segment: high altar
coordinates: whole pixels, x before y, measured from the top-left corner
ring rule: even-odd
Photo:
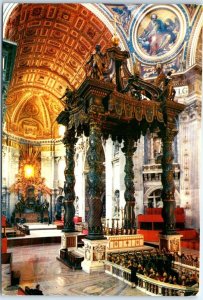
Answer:
[[[174,102],[175,91],[173,87],[170,71],[166,76],[163,71],[163,66],[157,65],[158,76],[153,85],[145,81],[140,76],[140,67],[138,62],[134,67],[134,74],[131,74],[127,66],[129,55],[128,51],[120,51],[118,39],[115,32],[112,41],[114,45],[103,54],[98,44],[87,65],[87,77],[78,90],[72,91],[67,88],[65,96],[65,110],[61,112],[57,119],[58,123],[64,125],[66,129],[63,141],[66,151],[66,161],[64,191],[65,195],[65,205],[64,232],[71,232],[75,231],[73,219],[75,211],[73,203],[75,198],[74,185],[75,185],[74,164],[75,145],[79,136],[83,134],[89,138],[89,148],[87,154],[87,158],[89,166],[88,179],[88,195],[89,207],[88,236],[84,239],[85,257],[81,267],[87,272],[104,270],[104,262],[106,255],[108,241],[104,235],[101,220],[102,213],[101,192],[101,181],[103,169],[102,152],[102,140],[107,140],[110,136],[113,141],[124,142],[122,150],[125,155],[125,191],[124,195],[126,203],[124,210],[124,222],[123,226],[126,231],[131,230],[136,234],[136,226],[134,208],[135,207],[133,162],[132,158],[141,135],[146,135],[147,131],[156,132],[163,142],[162,171],[162,195],[163,207],[162,214],[164,222],[162,232],[160,236],[160,249],[166,247],[173,252],[172,246],[176,243],[176,249],[180,250],[180,235],[176,233],[176,222],[174,214],[176,205],[174,194],[175,188],[173,174],[173,157],[172,144],[177,132],[176,121],[178,114],[184,110],[185,105]],[[135,237],[128,235],[127,240],[132,239],[131,243],[136,247]],[[118,245],[118,249],[126,248],[126,242]],[[110,245],[115,245],[115,241],[111,241]]]

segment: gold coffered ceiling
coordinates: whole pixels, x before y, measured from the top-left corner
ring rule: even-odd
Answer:
[[[34,139],[49,139],[58,137],[58,126],[55,121],[57,116],[64,106],[59,99],[63,95],[67,85],[71,88],[78,88],[85,76],[85,65],[96,44],[101,44],[102,49],[110,46],[111,42],[111,34],[104,24],[91,12],[86,8],[79,4],[19,4],[12,13],[6,25],[5,38],[9,40],[17,42],[18,48],[13,75],[7,99],[7,114],[6,119],[7,131],[14,134],[25,138]]]

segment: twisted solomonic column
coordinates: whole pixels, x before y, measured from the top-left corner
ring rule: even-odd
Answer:
[[[163,204],[162,215],[164,222],[163,234],[175,234],[176,221],[175,216],[175,211],[176,205],[174,193],[175,193],[174,173],[173,158],[174,160],[173,149],[173,144],[174,138],[178,131],[174,128],[167,126],[167,127],[163,129],[160,135],[162,139],[163,146],[162,167],[163,172],[162,173],[162,186],[163,184],[162,196]]]
[[[133,159],[133,155],[136,149],[136,147],[134,147],[134,140],[127,137],[124,141],[124,146],[122,149],[125,155],[126,160],[124,169],[125,173],[124,182],[125,180],[125,187],[126,187],[124,195],[126,203],[125,205],[124,212],[124,228],[127,229],[134,229],[136,228],[135,217],[134,209],[135,205],[135,199],[134,194],[135,190],[134,183]]]
[[[74,189],[75,183],[74,166],[75,167],[74,157],[75,151],[75,146],[77,139],[75,136],[75,132],[74,128],[70,130],[69,131],[66,127],[66,130],[63,141],[66,151],[66,158],[65,156],[66,163],[66,167],[64,173],[65,176],[64,189],[65,198],[63,203],[65,211],[64,220],[64,227],[63,231],[66,232],[73,232],[75,231],[75,227],[73,219],[75,215],[75,206],[74,208],[75,193]]]
[[[103,161],[101,161],[101,153],[103,150],[101,138],[101,130],[99,122],[95,121],[91,121],[90,124],[89,147],[87,154],[87,158],[89,166],[89,171],[87,176],[88,188],[89,213],[88,222],[88,234],[87,238],[92,240],[97,239],[104,239],[102,228],[101,218],[102,214],[101,190],[102,186],[102,172],[104,167],[103,165]]]

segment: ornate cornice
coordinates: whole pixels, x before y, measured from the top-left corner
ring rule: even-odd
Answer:
[[[201,114],[202,106],[200,101],[196,100],[194,101],[186,107],[184,111],[180,114],[180,121],[182,121],[186,122],[196,120],[201,118]]]
[[[30,144],[34,146],[52,145],[60,145],[62,143],[62,139],[61,138],[56,139],[38,140],[33,140],[25,139],[23,138],[10,133],[5,132],[4,131],[2,135],[3,143],[4,144],[8,143],[5,141],[11,141],[17,144]]]
[[[201,87],[199,88],[197,88],[197,83],[199,82],[201,86],[202,74],[202,67],[197,64],[195,64],[183,72],[179,72],[172,75],[174,87],[179,87],[187,85],[189,88],[189,95],[195,92],[198,94],[201,90]],[[147,79],[145,79],[145,81],[153,83],[155,81],[155,77]]]

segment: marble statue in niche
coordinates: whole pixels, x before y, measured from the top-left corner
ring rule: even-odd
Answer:
[[[115,218],[119,218],[120,214],[120,192],[119,190],[115,190],[114,196],[113,207],[113,217]]]
[[[153,140],[153,146],[154,156],[156,160],[159,156],[163,155],[162,154],[162,143],[160,138],[156,137],[154,137]]]
[[[78,216],[79,216],[79,198],[80,197],[76,196],[74,204],[75,208],[75,215]]]

